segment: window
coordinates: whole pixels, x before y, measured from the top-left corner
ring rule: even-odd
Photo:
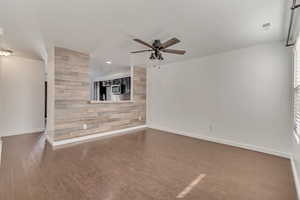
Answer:
[[[298,39],[295,46],[294,53],[294,134],[297,141],[297,143],[299,143],[300,137],[300,39]]]

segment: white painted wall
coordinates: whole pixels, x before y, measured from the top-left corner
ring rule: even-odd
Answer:
[[[3,121],[2,123],[2,113],[1,115],[3,106],[2,103],[2,86],[1,82],[2,76],[2,57],[0,57],[0,166],[1,164],[2,147],[2,139],[1,137],[3,132],[2,129],[3,126],[2,125]]]
[[[1,135],[3,136],[28,133],[44,130],[44,65],[43,61],[11,56],[9,57],[3,57],[2,60],[1,87],[1,103],[2,111],[1,109],[2,126]]]
[[[3,127],[2,123],[3,125],[2,114],[1,114],[3,111],[2,96],[3,92],[2,91],[2,86],[1,82],[2,78],[2,57],[0,57],[0,139],[1,141],[1,136],[3,132]],[[2,144],[0,141],[1,145],[2,145]]]
[[[280,43],[271,43],[251,47],[183,62],[170,64],[161,67],[161,69],[153,68],[148,68],[147,79],[148,94],[147,117],[148,126],[169,130],[186,133],[195,137],[206,138],[214,138],[218,141],[225,141],[277,152],[287,155],[291,152],[291,121],[292,55],[290,50]]]

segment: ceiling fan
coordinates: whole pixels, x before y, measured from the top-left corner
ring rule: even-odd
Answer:
[[[152,52],[149,59],[151,60],[155,60],[155,59],[159,60],[163,60],[162,53],[160,52],[175,54],[182,55],[186,53],[186,52],[187,51],[183,50],[167,49],[167,48],[176,44],[180,42],[181,41],[176,38],[173,38],[169,40],[163,43],[162,44],[160,40],[154,40],[153,44],[151,46],[150,44],[139,39],[133,39],[134,41],[139,43],[150,48],[150,49],[136,51],[130,52],[133,53]]]

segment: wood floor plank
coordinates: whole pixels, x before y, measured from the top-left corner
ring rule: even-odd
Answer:
[[[3,137],[3,148],[2,161],[0,169],[0,200],[97,200],[102,199],[119,200],[169,200],[178,197],[182,199],[221,200],[238,200],[242,199],[253,200],[297,200],[290,163],[287,159],[247,150],[163,132],[151,129],[135,133],[109,138],[102,139],[54,150],[45,140],[45,135],[37,133],[33,134],[7,137]],[[199,175],[205,174],[205,178],[198,181]],[[183,196],[181,191],[185,191]]]

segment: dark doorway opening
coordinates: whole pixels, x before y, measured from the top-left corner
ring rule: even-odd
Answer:
[[[47,124],[47,81],[45,81],[44,84],[44,90],[45,88],[44,93],[45,91],[44,99],[45,97],[44,102],[44,106],[45,104],[44,111],[44,118],[45,128]]]

